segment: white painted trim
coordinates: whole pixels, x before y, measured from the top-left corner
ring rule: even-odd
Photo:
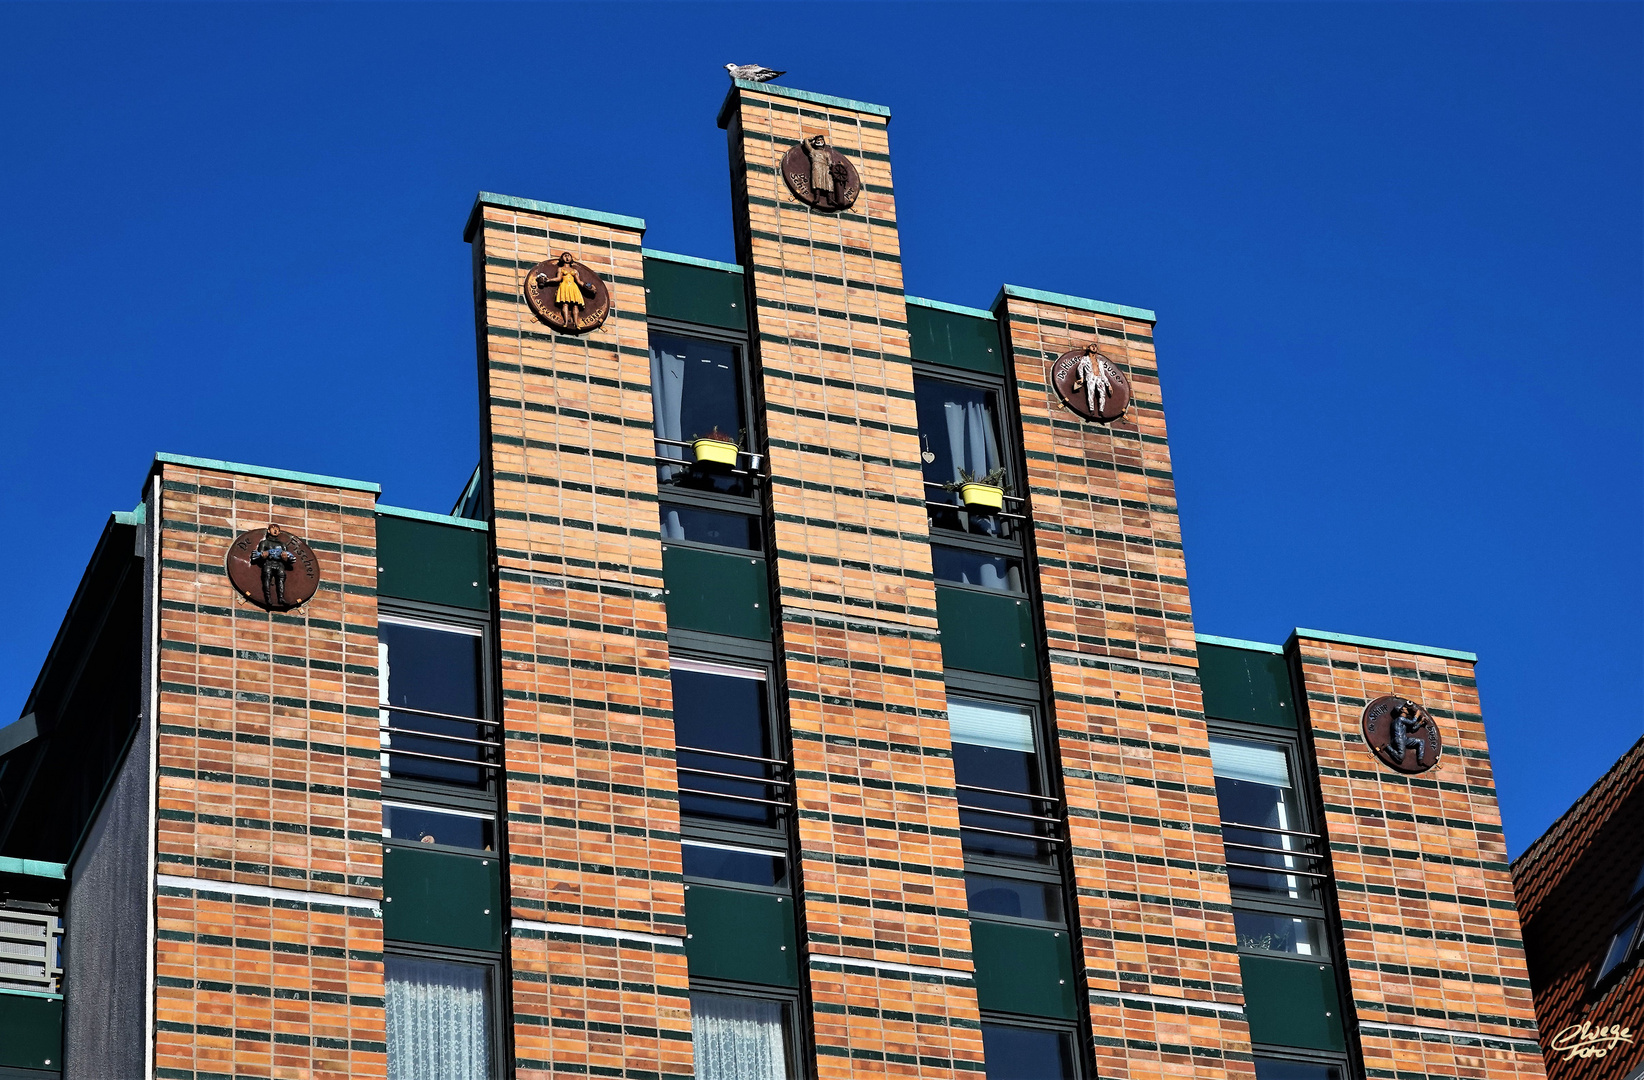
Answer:
[[[974,977],[971,972],[959,970],[870,960],[823,953],[811,952],[807,958],[810,963],[823,962],[834,963],[843,966],[879,970],[894,971],[911,974],[970,980]]]
[[[762,682],[767,680],[766,672],[762,669],[683,658],[670,658],[669,662],[670,670],[680,670]]]
[[[1244,1011],[1242,1007],[1219,1002],[1117,991],[1091,990],[1089,995],[1117,998],[1123,1000],[1168,1005],[1175,1007],[1204,1009],[1223,1013],[1243,1015]]]
[[[389,615],[379,614],[379,622],[453,633],[468,636],[479,637],[483,636],[483,628],[457,623],[451,623],[415,618],[397,614]]]
[[[657,935],[639,932],[587,927],[577,924],[555,924],[517,918],[511,920],[511,927],[545,933],[568,933],[582,936],[634,941],[652,944],[684,947],[684,936]]]
[[[1540,1053],[1540,1045],[1537,1040],[1526,1036],[1519,1036],[1492,1034],[1470,1029],[1443,1029],[1417,1025],[1395,1024],[1376,1021],[1359,1021],[1360,1030],[1371,1029],[1378,1029],[1418,1036],[1439,1036],[1448,1040],[1457,1037],[1512,1043],[1521,1043],[1536,1047],[1536,1052]]]
[[[278,888],[212,879],[165,874],[159,874],[156,879],[159,886],[224,893],[231,895],[285,900],[310,904],[322,904],[370,910],[381,915],[381,904],[377,901],[364,898],[317,892]]]

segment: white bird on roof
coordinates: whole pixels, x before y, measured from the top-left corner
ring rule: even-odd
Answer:
[[[724,66],[732,79],[756,82],[767,82],[785,74],[785,71],[779,71],[754,64],[742,65],[728,63]]]

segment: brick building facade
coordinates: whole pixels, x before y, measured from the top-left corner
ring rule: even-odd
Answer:
[[[1201,635],[1193,621],[1150,311],[1007,285],[987,311],[905,295],[886,108],[740,81],[725,100],[737,264],[648,250],[642,220],[482,193],[465,227],[474,267],[481,434],[478,469],[450,515],[391,508],[369,483],[159,454],[134,512],[113,514],[20,722],[0,731],[0,917],[19,927],[15,978],[0,974],[0,1077],[762,1078],[867,1076],[1292,1080],[1542,1077],[1542,1063],[1470,654],[1306,630],[1275,646]],[[308,543],[322,571],[312,600],[273,612],[237,593],[223,566],[230,544],[273,523]],[[1389,694],[1422,706],[1445,748],[1410,775],[1382,762],[1359,732],[1367,703]],[[563,334],[532,308],[532,281],[565,297],[541,268],[564,251],[605,286],[610,309],[597,329]],[[1092,345],[1086,394],[1129,395],[1116,420],[1089,421],[1066,405],[1052,363]],[[831,205],[781,160],[820,135],[849,206]]]

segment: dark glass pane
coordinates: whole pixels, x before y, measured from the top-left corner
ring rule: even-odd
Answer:
[[[1047,817],[1045,801],[1024,796],[1039,794],[1039,776],[1036,755],[1013,750],[955,742],[953,748],[956,781],[968,787],[996,789],[988,792],[962,789],[958,791],[964,850],[974,854],[1006,856],[1043,862],[1053,854],[1053,844],[1037,838],[1051,834],[1052,825],[1023,815]],[[1021,796],[995,792],[1024,792]]]
[[[381,677],[388,687],[385,699],[388,704],[468,717],[481,717],[481,644],[479,636],[383,621],[379,625],[379,640],[382,646]]]
[[[1318,958],[1324,954],[1322,921],[1315,919],[1240,910],[1235,910],[1234,916],[1238,948],[1244,951],[1269,952]]]
[[[679,503],[663,502],[659,505],[662,540],[684,540],[757,551],[761,549],[757,517],[748,515],[708,509]]]
[[[384,834],[387,838],[485,851],[494,851],[494,821],[489,818],[448,812],[426,807],[415,807],[383,803]]]
[[[684,875],[689,878],[698,878],[772,887],[784,884],[786,860],[781,854],[695,843],[687,841],[682,846]]]
[[[969,909],[972,913],[997,915],[1059,923],[1063,922],[1061,887],[1055,883],[1018,879],[967,872],[965,878]]]
[[[1000,448],[998,394],[994,391],[916,376],[914,381],[926,500],[950,505],[928,509],[930,524],[935,528],[992,536],[1014,536],[1011,524],[994,513],[974,513],[966,511],[958,493],[945,490],[940,485],[961,480],[961,470],[978,478],[1003,464]]]
[[[774,824],[774,808],[756,800],[779,799],[784,789],[765,782],[774,776],[773,766],[764,759],[772,759],[765,683],[760,680],[675,668],[672,673],[674,723],[681,794],[680,805],[683,814],[756,824]]]
[[[495,729],[480,723],[425,716],[390,708],[387,712],[388,730],[383,732],[383,752],[387,759],[389,775],[395,778],[427,780],[469,787],[482,787],[487,783],[489,770],[476,763],[491,760],[491,750],[481,743],[491,739]]]
[[[1290,1061],[1258,1057],[1254,1060],[1257,1080],[1343,1080],[1343,1073],[1340,1066],[1314,1063]]]
[[[791,1009],[786,1001],[750,996],[692,991],[690,999],[695,1080],[785,1080],[792,1075]]]
[[[1019,1027],[983,1021],[984,1067],[986,1080],[1071,1080],[1075,1076],[1073,1039],[1070,1033],[1045,1029]]]
[[[1624,962],[1641,918],[1639,915],[1634,915],[1615,935],[1601,965],[1597,978],[1601,980]]]
[[[744,413],[740,351],[738,346],[659,332],[649,334],[655,431],[658,455],[692,461],[690,441],[718,432],[748,448],[747,421]],[[721,468],[690,465],[660,465],[659,481],[744,495],[748,490],[747,478],[736,476]]]
[[[937,545],[931,545],[934,575],[937,580],[1018,593],[1023,592],[1022,560]]]

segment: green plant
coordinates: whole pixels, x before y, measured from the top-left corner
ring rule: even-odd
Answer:
[[[694,435],[691,441],[708,440],[732,444],[741,447],[743,440],[743,434],[740,430],[736,438],[726,434],[715,425],[707,434]]]
[[[1006,470],[1001,466],[995,468],[980,476],[962,468],[959,471],[960,480],[946,482],[942,486],[946,491],[958,492],[965,484],[980,484],[999,488],[1007,493],[1009,489],[1005,482]]]

